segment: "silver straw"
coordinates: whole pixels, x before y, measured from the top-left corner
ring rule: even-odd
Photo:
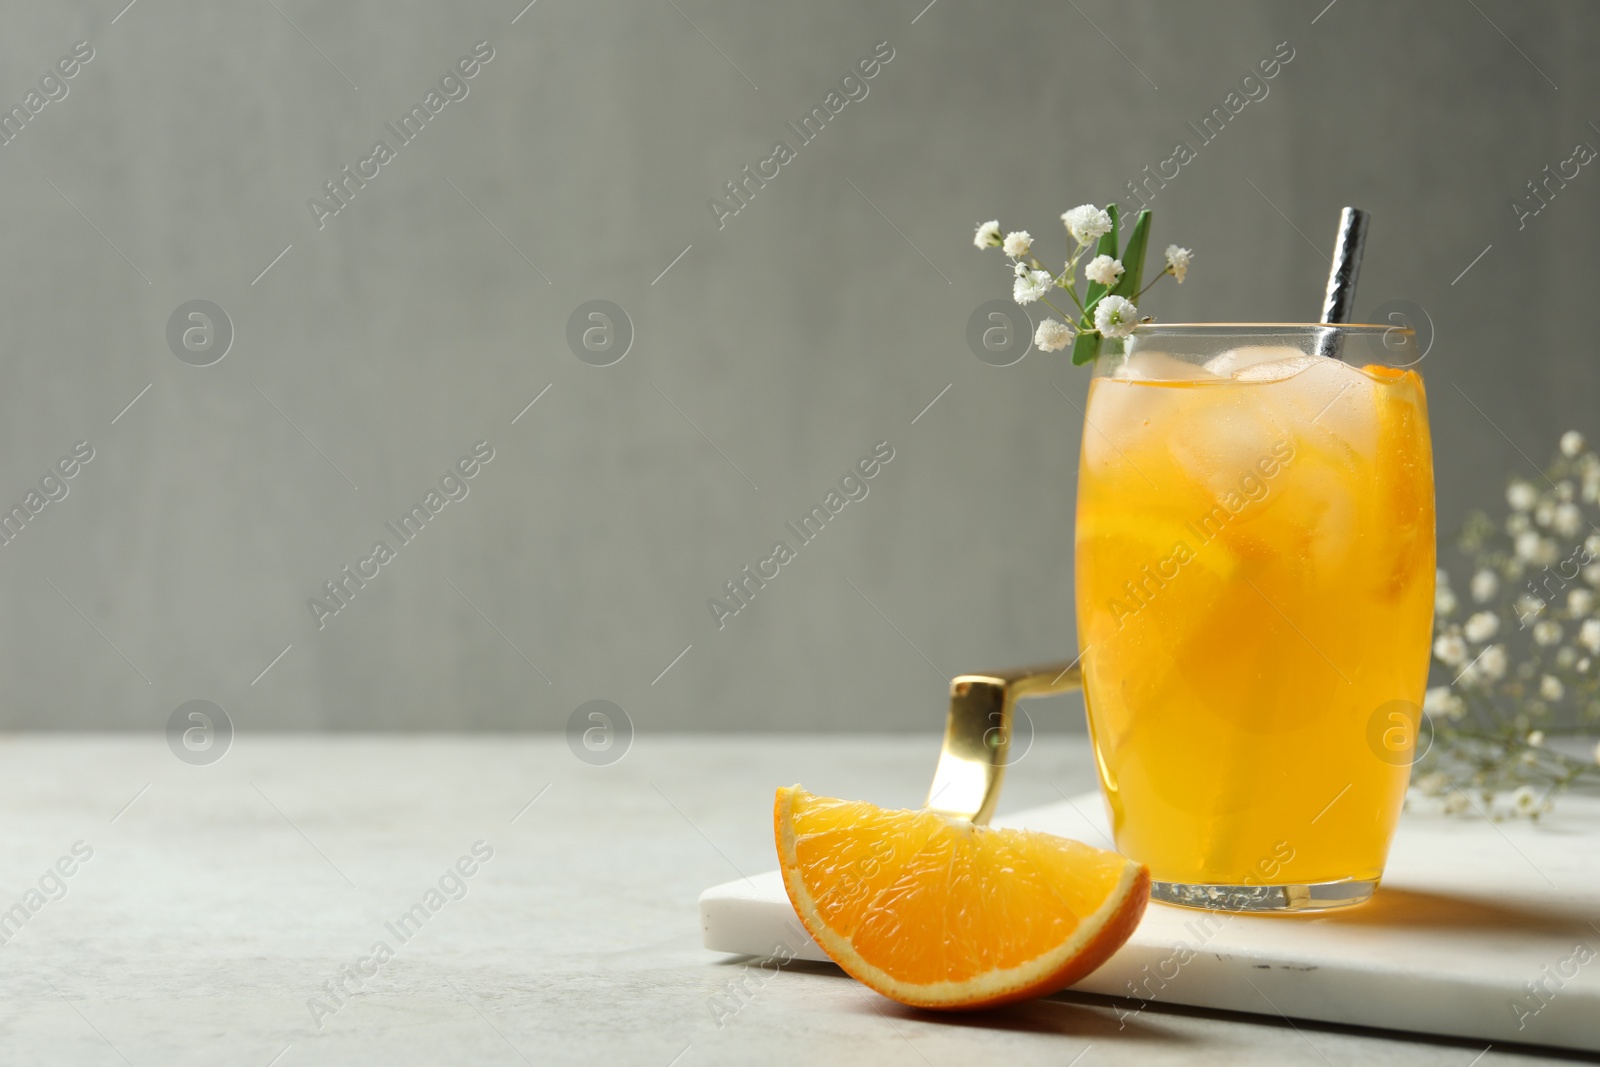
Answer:
[[[1363,253],[1369,216],[1364,210],[1346,206],[1341,212],[1336,239],[1336,245],[1327,284],[1320,321],[1327,324],[1349,323],[1353,310],[1355,291]],[[1317,342],[1318,353],[1336,358],[1340,357],[1337,331],[1325,331]]]

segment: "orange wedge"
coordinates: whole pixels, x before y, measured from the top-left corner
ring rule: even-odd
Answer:
[[[776,843],[787,892],[802,923],[822,949],[849,974],[882,995],[915,1007],[956,1010],[990,1007],[1048,994],[1083,978],[1106,961],[1133,933],[1149,901],[1149,870],[1117,854],[1039,832],[990,828],[925,811],[887,810],[867,803],[813,796],[798,786],[777,789],[774,817]]]

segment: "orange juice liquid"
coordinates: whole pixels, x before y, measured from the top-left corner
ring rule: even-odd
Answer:
[[[1158,881],[1232,885],[1292,885],[1380,877],[1406,786],[1428,667],[1435,579],[1435,534],[1431,451],[1422,379],[1414,373],[1321,360],[1302,373],[1278,381],[1093,379],[1088,399],[1076,522],[1076,594],[1090,731],[1120,851],[1148,865]]]

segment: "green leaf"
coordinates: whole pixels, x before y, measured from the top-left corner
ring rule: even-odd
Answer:
[[[1079,322],[1079,332],[1074,342],[1072,353],[1073,365],[1082,365],[1093,361],[1099,355],[1102,339],[1099,334],[1083,332],[1094,328],[1093,309],[1097,301],[1109,292],[1107,287],[1099,283],[1090,281],[1087,287],[1084,303],[1085,311]],[[1100,237],[1095,254],[1116,257],[1119,230],[1117,205],[1113,203],[1107,206],[1106,210],[1111,220],[1112,229]]]
[[[1072,351],[1072,365],[1079,366],[1093,362],[1098,356],[1102,339],[1098,333],[1079,333],[1075,338]]]
[[[1142,274],[1148,240],[1151,214],[1148,210],[1141,210],[1137,216],[1121,259],[1125,271],[1111,291],[1111,295],[1117,295],[1132,300],[1142,287]]]

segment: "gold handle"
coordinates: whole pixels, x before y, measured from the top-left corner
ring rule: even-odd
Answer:
[[[924,808],[982,825],[988,823],[997,804],[1010,746],[1014,704],[1019,699],[1057,694],[1078,689],[1083,685],[1079,659],[1029,667],[959,675],[953,679],[942,752]]]

